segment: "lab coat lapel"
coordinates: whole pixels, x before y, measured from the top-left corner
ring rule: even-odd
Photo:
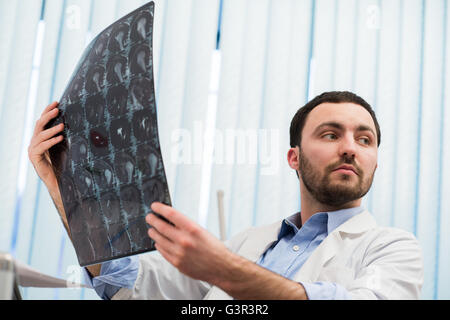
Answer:
[[[341,240],[340,236],[338,232],[333,232],[325,238],[322,242],[313,252],[294,277],[293,280],[299,282],[303,281],[310,282],[314,282],[318,277],[322,268],[325,264],[328,261],[334,257],[338,251]]]
[[[253,229],[249,232],[248,239],[242,246],[237,253],[249,260],[255,263],[265,251],[278,239],[278,235],[280,231],[282,221],[280,221],[269,225]]]
[[[324,265],[338,253],[342,245],[342,238],[347,236],[345,234],[354,234],[363,233],[377,225],[374,219],[368,211],[365,211],[353,217],[341,225],[326,237],[310,256],[294,277],[293,280],[299,282],[303,281],[310,282],[316,281]]]

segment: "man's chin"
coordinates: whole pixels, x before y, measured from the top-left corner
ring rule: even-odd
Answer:
[[[353,173],[348,173],[336,172],[334,170],[328,178],[337,181],[358,181],[359,176]]]
[[[339,195],[345,198],[353,198],[353,196],[361,193],[361,189],[357,182],[345,181],[337,181],[339,182],[329,183],[326,189],[326,193]]]
[[[348,178],[333,179],[329,181],[328,186],[334,188],[354,189],[358,188],[359,186],[359,182],[357,179],[353,179],[350,177]]]

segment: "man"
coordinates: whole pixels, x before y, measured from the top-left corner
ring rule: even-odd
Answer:
[[[379,227],[370,213],[361,207],[362,198],[370,189],[377,166],[377,155],[380,142],[380,129],[374,113],[369,104],[360,97],[350,92],[327,92],[313,99],[296,113],[291,123],[290,134],[290,148],[287,155],[289,166],[296,171],[300,181],[301,212],[268,226],[253,228],[241,233],[225,244],[174,209],[161,203],[152,203],[152,210],[168,219],[173,226],[151,213],[145,219],[152,226],[147,233],[155,241],[158,252],[124,258],[87,267],[87,275],[99,295],[106,299],[314,299],[419,299],[423,280],[423,262],[419,244],[412,234],[398,229]],[[57,115],[56,102],[45,109],[37,124],[29,149],[29,156],[37,172],[48,188],[67,230],[70,234],[56,180],[47,156],[47,149],[63,140],[54,136],[63,130],[63,125],[43,131],[46,123]]]

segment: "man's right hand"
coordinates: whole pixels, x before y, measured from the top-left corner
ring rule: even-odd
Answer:
[[[48,150],[55,145],[63,140],[63,135],[56,135],[64,130],[64,124],[59,124],[46,130],[45,127],[49,121],[57,117],[59,111],[57,107],[58,103],[54,102],[46,107],[38,120],[37,120],[32,138],[28,150],[29,158],[35,170],[41,179],[46,185],[50,192],[55,192],[59,193],[58,183],[54,172],[52,166]]]

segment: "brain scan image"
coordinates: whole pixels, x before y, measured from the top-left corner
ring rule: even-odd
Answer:
[[[121,194],[122,206],[128,217],[129,216],[137,216],[138,214],[141,210],[141,206],[140,202],[136,201],[136,199],[140,198],[140,192],[136,186],[132,185],[128,185],[121,188],[120,193]]]
[[[127,112],[128,94],[128,89],[124,85],[120,84],[109,88],[106,95],[107,105],[109,114],[113,117],[117,117],[126,113]]]
[[[131,40],[135,42],[139,42],[145,40],[149,35],[151,33],[153,21],[153,14],[148,11],[143,11],[135,15],[131,23]]]
[[[107,257],[112,255],[111,241],[108,235],[108,231],[103,228],[97,228],[96,226],[88,227],[89,233],[88,231],[89,237],[90,242],[94,253],[95,260],[103,260]]]
[[[143,183],[143,187],[144,203],[148,204],[149,202],[150,204],[155,201],[164,202],[164,195],[165,189],[164,191],[165,186],[157,179],[153,178],[155,179],[148,179]]]
[[[95,227],[99,226],[103,224],[103,217],[100,210],[100,205],[96,198],[92,197],[93,198],[85,198],[81,205],[83,213],[85,224],[89,227]]]
[[[111,32],[111,34],[109,38],[109,43],[108,47],[109,51],[114,53],[118,53],[124,50],[128,45],[129,41],[128,42],[129,34],[129,25],[126,23],[117,23],[113,28]]]
[[[70,157],[73,163],[82,164],[86,163],[89,161],[88,152],[89,147],[87,142],[84,138],[77,136],[74,137],[70,137],[67,139],[71,142],[69,142],[69,151]]]
[[[109,163],[108,159],[98,159],[93,162],[93,167],[91,168],[91,172],[95,182],[99,187],[99,189],[104,190],[108,190],[113,189],[116,182],[116,175],[112,165]]]
[[[140,171],[143,176],[150,177],[156,176],[161,169],[162,165],[159,161],[158,152],[148,145],[143,144],[138,147],[137,158],[137,164],[136,162],[137,167]]]
[[[126,117],[121,118],[117,119],[111,121],[110,130],[111,144],[118,150],[120,150],[129,147],[131,143],[132,133],[131,129],[131,125]]]
[[[108,84],[112,85],[116,85],[125,81],[127,76],[127,65],[128,63],[127,58],[121,55],[116,55],[109,60],[107,66],[107,80]]]
[[[83,198],[94,196],[94,183],[92,175],[89,170],[88,170],[81,166],[80,166],[75,169],[74,179],[75,183],[75,186],[80,194]]]
[[[154,99],[154,94],[152,94],[151,85],[152,82],[147,78],[136,78],[131,81],[130,85],[129,94],[132,106],[134,110],[141,110],[145,109],[145,105],[148,105],[152,100],[152,96]]]
[[[143,218],[133,220],[129,221],[128,226],[128,233],[130,237],[131,242],[135,250],[139,250],[141,248],[150,247],[154,247],[154,242],[151,238],[147,236],[149,226],[148,226]]]
[[[58,117],[46,126],[51,127],[59,123],[64,123],[63,141],[50,149],[50,156],[58,181],[72,239],[79,262],[83,266],[154,250],[154,243],[147,235],[148,226],[144,217],[151,212],[151,202],[158,201],[171,205],[170,198],[159,141],[154,87],[152,50],[154,3],[150,2],[120,19],[100,33],[86,48],[60,100]]]
[[[150,59],[150,51],[149,47],[145,45],[140,44],[135,46],[131,49],[130,55],[130,59],[131,57],[129,64],[131,74],[134,75],[144,74],[146,72],[149,67]]]
[[[86,99],[85,107],[86,117],[87,121],[92,125],[97,125],[105,123],[106,119],[105,120],[105,115],[106,101],[102,94],[96,94],[98,95],[91,96]]]
[[[84,78],[80,75],[78,73],[72,81],[70,85],[70,90],[69,99],[72,101],[79,101],[82,96],[83,92],[84,84],[85,81]]]
[[[90,149],[94,158],[102,157],[103,156],[107,156],[109,153],[110,148],[109,147],[109,139],[107,130],[104,126],[100,126],[98,127],[93,128],[89,131],[90,145]]]
[[[100,204],[102,208],[102,212],[104,212],[104,214],[109,223],[118,223],[122,221],[121,215],[121,211],[120,198],[116,193],[114,190],[113,190],[102,193],[100,199]]]
[[[94,94],[98,92],[103,91],[102,90],[104,86],[105,72],[105,68],[103,66],[99,65],[95,65],[88,69],[86,76],[85,87],[86,91],[90,94]]]
[[[115,157],[115,161],[114,165],[116,174],[119,181],[123,184],[128,184],[132,182],[135,178],[136,164],[136,159],[132,156],[129,150],[125,152],[117,153]]]
[[[111,246],[114,253],[120,255],[125,253],[131,250],[131,243],[127,228],[122,223],[117,223],[115,224],[111,224],[108,231],[109,238],[111,242]]]
[[[90,63],[94,63],[103,59],[107,53],[108,42],[109,40],[109,35],[107,32],[103,32],[98,36],[97,37],[91,45],[91,49],[89,51],[87,55],[90,62]]]
[[[152,138],[152,137],[154,133],[154,127],[152,127],[152,115],[148,114],[145,110],[142,110],[138,111],[133,114],[132,123],[133,131],[135,136],[138,141],[147,141]]]
[[[75,103],[67,106],[64,113],[65,113],[65,118],[68,129],[75,131],[80,131],[84,129],[84,123],[83,119],[84,117],[84,113],[83,106],[78,102]]]

